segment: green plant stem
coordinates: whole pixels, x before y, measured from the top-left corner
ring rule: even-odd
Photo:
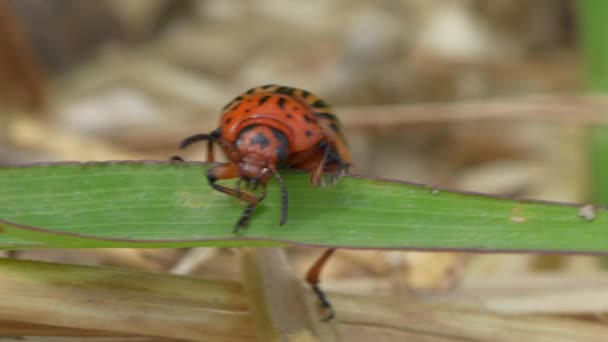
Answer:
[[[608,89],[608,20],[608,2],[601,0],[583,0],[578,2],[581,39],[584,59],[584,68],[587,86],[590,91],[597,93],[606,93]],[[595,202],[608,205],[608,126],[597,126],[590,130],[589,138],[592,173],[592,194]]]

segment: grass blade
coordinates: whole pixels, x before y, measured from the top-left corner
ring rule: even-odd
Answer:
[[[278,185],[271,181],[267,199],[256,209],[251,226],[235,236],[231,229],[244,207],[241,202],[210,189],[202,172],[213,165],[196,163],[132,162],[65,163],[24,166],[5,166],[0,169],[0,226],[5,231],[0,236],[0,246],[6,247],[18,241],[31,241],[51,247],[175,247],[198,246],[236,247],[245,246],[274,246],[294,244],[351,248],[374,248],[488,251],[555,251],[589,253],[605,253],[608,234],[608,215],[605,207],[588,210],[586,219],[580,216],[580,205],[551,202],[527,201],[435,189],[428,186],[392,181],[345,176],[337,185],[324,188],[311,188],[306,172],[284,172],[290,198],[288,223],[282,227],[278,225],[280,205]]]
[[[605,19],[608,14],[608,2],[600,0],[586,0],[577,3],[579,11],[582,52],[584,57],[584,70],[588,90],[594,93],[608,93],[608,24]],[[608,171],[608,125],[598,125],[590,129],[589,135],[590,157],[592,169],[591,181],[592,185],[591,190],[594,200],[602,204],[608,204],[608,179],[606,175]]]

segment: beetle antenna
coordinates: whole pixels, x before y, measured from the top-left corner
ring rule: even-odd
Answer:
[[[281,212],[280,225],[281,225],[285,224],[287,220],[288,206],[288,194],[286,186],[283,179],[278,172],[274,169],[272,170],[278,181],[281,189]]]

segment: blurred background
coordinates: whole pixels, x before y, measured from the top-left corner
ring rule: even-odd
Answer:
[[[383,0],[379,1],[345,0],[304,1],[290,0],[130,0],[76,1],[5,0],[0,3],[0,164],[68,160],[165,159],[176,153],[177,143],[185,136],[215,129],[222,105],[250,87],[274,82],[310,90],[334,106],[343,123],[352,150],[356,173],[393,178],[468,190],[552,200],[585,202],[590,200],[589,124],[598,121],[583,94],[586,88],[575,0]],[[604,280],[602,259],[589,256],[523,255],[476,255],[457,253],[346,251],[339,251],[326,270],[327,289],[363,293],[404,293],[446,300],[467,300],[467,293],[478,293],[477,301],[506,310],[498,299],[513,297],[512,287],[540,291],[564,278],[575,290],[580,276]],[[216,278],[239,279],[239,272],[233,251],[214,249],[174,250],[108,250],[22,251],[17,257],[75,263],[122,266]],[[290,247],[289,255],[297,272],[303,272],[321,250]],[[183,157],[202,161],[205,149],[191,148]],[[525,313],[539,309],[528,302],[514,308],[511,300],[511,311]]]

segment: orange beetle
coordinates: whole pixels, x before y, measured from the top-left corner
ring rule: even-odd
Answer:
[[[332,112],[327,103],[308,91],[292,87],[273,85],[267,85],[253,88],[234,99],[224,107],[219,128],[208,134],[199,134],[188,137],[181,142],[180,149],[199,141],[208,141],[207,161],[213,161],[213,143],[218,143],[230,161],[214,167],[207,172],[207,177],[211,186],[217,190],[245,201],[248,205],[235,225],[235,232],[248,225],[250,216],[254,208],[264,199],[266,192],[266,184],[273,174],[281,185],[282,201],[280,225],[287,221],[288,203],[287,189],[277,169],[284,168],[293,168],[311,171],[311,183],[316,186],[323,185],[323,172],[328,172],[330,181],[334,181],[347,171],[350,165],[350,155],[337,118]],[[235,189],[216,184],[218,179],[239,178]],[[259,185],[264,189],[258,197],[253,192],[240,190],[240,185],[244,181],[248,189],[254,191]]]
[[[264,199],[266,192],[266,185],[272,175],[276,176],[281,188],[282,200],[280,225],[287,221],[288,201],[287,190],[282,178],[278,172],[279,168],[292,168],[311,171],[311,184],[317,186],[325,184],[323,177],[326,172],[330,182],[334,182],[343,174],[347,172],[350,166],[350,155],[340,128],[340,124],[327,103],[308,91],[292,87],[273,85],[266,85],[250,89],[234,99],[224,107],[220,122],[220,127],[208,134],[197,134],[184,139],[180,145],[182,149],[196,142],[207,141],[207,161],[213,161],[213,143],[219,144],[229,161],[218,165],[208,170],[207,177],[210,184],[214,189],[245,201],[248,205],[235,225],[234,232],[248,225],[250,216],[257,205]],[[306,279],[318,297],[323,307],[329,310],[329,319],[334,316],[331,305],[318,285],[320,271],[335,249],[327,250],[309,270]],[[231,188],[217,184],[218,179],[238,178],[236,188]],[[252,192],[259,186],[263,187],[261,194],[257,196]],[[250,191],[240,190],[243,181]],[[178,156],[174,160],[182,160]]]

